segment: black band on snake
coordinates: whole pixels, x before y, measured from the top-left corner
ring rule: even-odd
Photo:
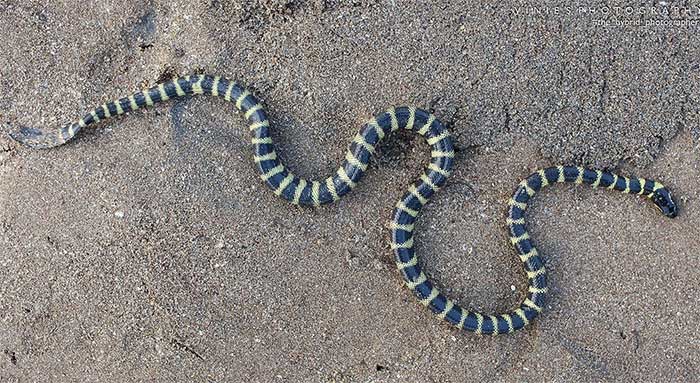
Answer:
[[[32,148],[48,148],[64,144],[75,136],[80,129],[105,119],[173,98],[201,94],[219,96],[235,104],[248,121],[254,148],[254,160],[258,165],[262,178],[277,195],[295,204],[317,206],[337,200],[355,187],[365,171],[378,143],[391,132],[401,129],[412,130],[425,137],[431,148],[431,162],[396,205],[393,215],[391,244],[397,265],[409,289],[413,291],[421,303],[429,308],[439,317],[460,328],[480,334],[496,334],[509,333],[522,328],[532,321],[544,308],[547,285],[545,266],[526,230],[525,213],[528,201],[543,187],[560,182],[582,183],[648,197],[668,218],[677,216],[677,208],[668,189],[658,182],[637,178],[626,178],[612,173],[578,167],[560,166],[539,170],[522,181],[510,200],[507,221],[511,241],[523,263],[529,282],[526,297],[520,306],[509,313],[490,315],[464,309],[440,292],[421,269],[413,245],[414,225],[421,209],[438,189],[444,185],[450,173],[454,156],[453,144],[450,135],[441,122],[428,112],[410,107],[395,107],[377,115],[363,126],[350,144],[343,163],[333,175],[322,181],[306,180],[296,176],[279,160],[269,133],[270,123],[259,101],[245,87],[225,78],[202,75],[175,78],[171,81],[100,106],[76,122],[52,131],[33,128],[22,128],[10,134],[14,139]]]

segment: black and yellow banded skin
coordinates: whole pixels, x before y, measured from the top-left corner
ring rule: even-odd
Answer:
[[[377,115],[364,125],[351,141],[343,162],[336,172],[322,181],[306,180],[295,176],[281,161],[277,155],[270,133],[270,123],[262,106],[256,97],[242,85],[225,78],[206,75],[177,77],[170,81],[102,105],[75,122],[53,131],[23,127],[10,134],[12,138],[31,148],[51,148],[68,142],[83,128],[103,120],[174,98],[201,94],[222,97],[236,106],[248,121],[254,149],[254,159],[264,180],[275,194],[294,204],[317,206],[335,201],[355,188],[364,173],[379,142],[392,132],[402,129],[413,131],[424,137],[431,147],[431,161],[420,176],[397,203],[391,224],[392,236],[391,247],[394,252],[396,263],[408,286],[423,304],[427,306],[441,318],[460,328],[480,334],[495,334],[510,333],[523,327],[532,321],[543,308],[547,286],[545,268],[525,228],[525,209],[530,198],[543,187],[558,182],[577,182],[648,196],[668,217],[674,217],[678,211],[669,191],[659,183],[649,180],[620,177],[611,173],[574,167],[557,167],[540,170],[521,182],[509,204],[508,223],[512,242],[522,261],[529,279],[528,294],[520,307],[508,314],[488,315],[465,310],[440,293],[420,268],[413,246],[414,225],[421,209],[446,182],[452,168],[454,153],[452,139],[442,123],[433,115],[423,110],[411,107],[395,107]]]
[[[616,190],[631,194],[637,194],[650,198],[663,214],[671,218],[677,216],[677,206],[673,200],[670,191],[658,182],[641,178],[628,178],[604,171],[567,166],[558,166],[539,170],[522,181],[509,201],[506,221],[510,234],[510,240],[523,264],[528,280],[528,290],[525,298],[518,308],[510,312],[501,314],[487,314],[466,310],[442,294],[428,278],[419,265],[413,246],[413,232],[415,220],[423,201],[417,201],[417,197],[410,193],[406,194],[396,207],[392,224],[392,243],[398,268],[401,272],[409,289],[413,290],[421,303],[431,309],[437,316],[462,329],[485,335],[508,334],[520,329],[527,325],[544,309],[547,290],[547,276],[545,266],[526,229],[525,214],[529,200],[542,188],[556,183],[569,182]]]
[[[12,138],[33,148],[48,148],[62,145],[71,139],[83,128],[103,120],[174,98],[200,94],[218,96],[235,104],[248,121],[254,147],[254,160],[258,165],[262,178],[271,187],[275,194],[295,204],[316,206],[335,201],[353,189],[366,170],[377,144],[388,134],[399,129],[412,130],[425,137],[432,149],[432,161],[424,176],[432,186],[439,186],[444,183],[451,167],[454,154],[451,138],[441,122],[431,114],[423,110],[410,107],[392,108],[380,114],[364,125],[350,144],[343,163],[333,175],[322,181],[308,180],[297,177],[280,161],[270,135],[270,122],[258,99],[243,86],[226,78],[203,75],[176,78],[170,81],[102,105],[75,122],[53,131],[30,128],[22,128],[11,134]],[[427,198],[432,194],[432,190],[422,186],[419,191]]]

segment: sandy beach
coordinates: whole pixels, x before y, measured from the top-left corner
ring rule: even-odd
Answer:
[[[700,373],[700,5],[684,5],[669,16],[660,4],[617,9],[599,2],[581,9],[566,2],[537,5],[504,2],[488,5],[448,1],[365,0],[140,1],[53,2],[0,0],[0,245],[0,382],[451,382],[696,381]],[[424,208],[417,226],[416,248],[423,266],[444,292],[467,308],[498,313],[516,308],[526,294],[527,278],[508,240],[505,222],[506,202],[519,181],[541,167],[560,164],[587,166],[661,181],[672,190],[681,210],[677,219],[664,218],[647,199],[578,185],[559,185],[538,193],[527,214],[529,232],[546,261],[550,285],[547,307],[531,326],[510,336],[482,337],[453,328],[420,305],[403,283],[390,251],[388,223],[393,205],[429,161],[430,148],[420,137],[403,132],[382,143],[361,184],[341,201],[317,209],[296,207],[274,195],[259,178],[243,116],[220,98],[194,97],[171,101],[87,128],[68,144],[49,150],[30,150],[9,139],[7,133],[19,126],[51,128],[73,121],[96,106],[176,76],[194,73],[220,74],[243,82],[261,99],[272,122],[273,136],[281,157],[298,175],[321,180],[335,171],[354,135],[369,118],[391,106],[412,105],[429,110],[447,125],[456,142],[455,166],[447,186]]]

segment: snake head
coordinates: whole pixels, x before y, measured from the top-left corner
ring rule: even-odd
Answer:
[[[28,147],[40,149],[58,146],[66,142],[63,135],[63,129],[56,130],[48,132],[40,129],[28,127],[22,127],[10,132],[9,135],[12,139]]]
[[[654,191],[651,197],[652,200],[659,210],[666,216],[670,218],[675,218],[678,214],[678,207],[672,198],[671,192],[667,188],[663,187]]]

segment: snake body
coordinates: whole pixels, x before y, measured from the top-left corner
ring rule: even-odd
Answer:
[[[24,127],[11,133],[12,138],[32,148],[48,148],[64,144],[71,139],[83,128],[103,120],[174,98],[201,94],[217,96],[233,103],[248,121],[254,148],[254,158],[263,179],[275,194],[294,204],[317,206],[335,201],[355,188],[365,171],[378,143],[392,132],[402,129],[414,131],[425,138],[431,147],[431,163],[396,204],[391,225],[391,245],[397,266],[407,285],[422,304],[428,307],[439,317],[460,328],[480,334],[494,334],[509,333],[522,328],[532,321],[544,307],[547,288],[547,276],[543,261],[532,242],[525,226],[525,212],[529,199],[545,186],[560,182],[582,183],[649,197],[667,217],[676,217],[677,209],[669,191],[661,183],[640,178],[627,178],[612,173],[578,167],[560,166],[539,170],[522,181],[510,200],[507,221],[510,233],[510,239],[522,262],[529,281],[526,297],[518,308],[508,313],[490,315],[464,309],[441,293],[421,269],[413,244],[414,225],[421,209],[439,188],[444,185],[450,173],[454,156],[452,139],[442,123],[429,112],[411,107],[395,107],[377,115],[364,125],[351,141],[343,162],[334,174],[322,181],[306,180],[293,174],[279,159],[270,136],[270,122],[261,104],[255,96],[243,86],[226,78],[206,75],[198,75],[177,78],[112,102],[101,105],[76,122],[54,130],[47,130]]]

